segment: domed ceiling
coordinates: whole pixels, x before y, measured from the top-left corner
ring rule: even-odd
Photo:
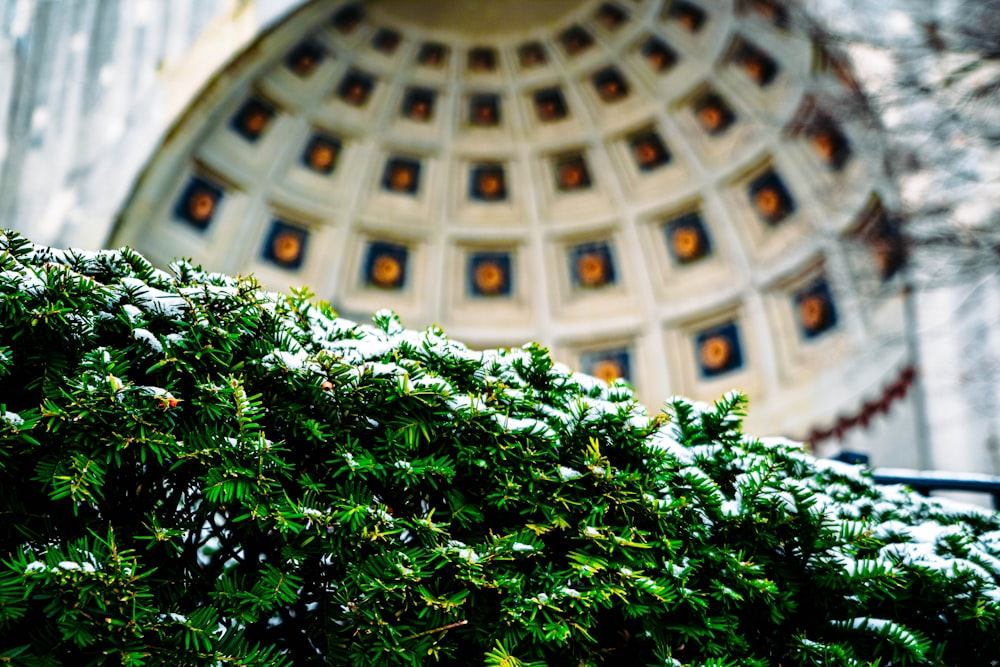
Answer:
[[[261,38],[217,77],[178,123],[140,180],[110,242],[135,246],[161,265],[185,255],[213,270],[252,273],[275,290],[305,284],[347,316],[365,320],[375,309],[392,308],[413,328],[436,323],[474,347],[512,346],[537,339],[560,360],[605,379],[626,378],[653,408],[673,392],[710,399],[735,386],[751,394],[753,428],[799,436],[863,405],[902,369],[897,302],[882,298],[900,260],[888,215],[894,198],[880,167],[877,135],[861,112],[849,72],[809,36],[809,24],[796,8],[767,0],[586,0],[475,2],[317,1],[308,4]]]

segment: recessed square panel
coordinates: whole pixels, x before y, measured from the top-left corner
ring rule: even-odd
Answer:
[[[872,260],[879,275],[883,281],[889,280],[905,264],[907,257],[905,242],[899,228],[899,223],[892,220],[882,211],[878,215],[869,232],[865,234],[864,241],[869,245]]]
[[[713,378],[740,369],[743,365],[743,358],[737,325],[733,322],[726,323],[703,330],[697,333],[694,338],[694,350],[700,372],[703,378]]]
[[[606,241],[579,244],[569,249],[569,258],[572,283],[577,287],[585,289],[595,289],[615,284],[616,274],[610,247]]]
[[[552,122],[564,119],[568,116],[568,108],[564,97],[561,91],[557,88],[547,88],[536,91],[533,96],[537,115],[542,122]]]
[[[259,98],[252,97],[243,104],[230,122],[230,126],[235,132],[248,141],[255,142],[262,136],[275,116],[275,107]]]
[[[472,200],[484,202],[493,202],[502,201],[507,198],[507,192],[504,168],[501,164],[493,163],[475,165],[471,170],[470,177],[469,193]]]
[[[563,192],[570,192],[588,189],[592,185],[590,174],[583,153],[573,153],[557,156],[553,161],[554,176],[557,190]]]
[[[668,13],[669,18],[675,21],[688,32],[695,33],[699,32],[702,28],[707,18],[707,14],[703,9],[692,3],[684,0],[674,0],[671,4]]]
[[[421,168],[420,162],[416,159],[400,157],[396,157],[388,159],[383,173],[382,184],[383,189],[389,192],[401,194],[415,195],[418,191]]]
[[[480,73],[488,73],[497,70],[497,53],[495,49],[491,47],[477,47],[470,50],[468,56],[468,66],[470,71]]]
[[[691,264],[711,254],[711,244],[703,221],[697,212],[691,212],[672,219],[665,225],[664,230],[666,240],[671,256],[675,262],[681,265]]]
[[[823,162],[835,171],[842,169],[851,155],[851,147],[846,137],[831,119],[822,116],[812,124],[807,132],[808,139],[813,149]]]
[[[342,149],[342,142],[337,138],[320,134],[314,134],[310,139],[302,155],[302,163],[309,169],[317,173],[326,175],[332,173],[335,168]]]
[[[521,45],[518,49],[518,58],[521,67],[527,69],[541,66],[547,63],[547,56],[543,45],[539,42],[531,42]]]
[[[435,68],[442,67],[445,63],[449,49],[442,44],[435,42],[429,42],[423,44],[418,52],[417,61],[422,66]]]
[[[735,65],[752,81],[760,87],[766,87],[772,83],[776,77],[779,69],[777,63],[766,53],[757,47],[746,42],[742,42],[736,49],[732,59]]]
[[[488,94],[473,95],[469,101],[469,123],[474,126],[483,127],[494,127],[500,124],[500,99],[498,95]]]
[[[751,0],[749,4],[751,9],[766,20],[770,22],[777,27],[782,28],[788,28],[790,21],[788,12],[785,6],[776,0]]]
[[[820,280],[796,292],[793,296],[796,317],[802,336],[807,339],[815,338],[835,327],[837,323],[837,316],[829,286],[825,280]]]
[[[405,286],[408,255],[408,250],[406,246],[387,242],[375,241],[369,243],[365,259],[363,280],[368,285],[382,289],[393,290],[401,289]]]
[[[469,255],[468,264],[468,286],[470,295],[478,297],[494,297],[511,296],[511,255],[507,252],[474,252]]]
[[[574,25],[563,31],[559,36],[559,41],[565,52],[571,56],[579,54],[589,48],[593,45],[593,38],[587,31],[580,26]]]
[[[435,91],[425,88],[409,88],[405,95],[401,111],[403,116],[411,120],[418,122],[428,122],[432,118],[434,109],[435,99]]]
[[[795,203],[779,176],[771,169],[748,183],[748,195],[755,212],[761,220],[771,225],[777,224],[794,212],[795,208]]]
[[[736,116],[729,106],[718,94],[710,92],[698,97],[693,106],[693,111],[700,127],[709,135],[716,136],[724,134],[736,120]]]
[[[630,382],[632,378],[631,367],[631,352],[626,348],[582,353],[580,357],[582,371],[600,379],[610,384],[620,379]]]
[[[386,28],[381,28],[375,33],[371,43],[374,49],[390,56],[399,46],[401,39],[400,34],[394,30]]]
[[[645,130],[629,137],[629,145],[632,156],[639,171],[650,172],[670,163],[671,155],[658,133],[653,130]]]
[[[375,79],[369,74],[356,70],[351,70],[345,76],[338,87],[338,95],[341,100],[350,105],[359,107],[365,105],[369,98],[374,87]]]
[[[309,232],[307,229],[276,219],[272,224],[261,254],[265,259],[283,268],[290,269],[297,269],[303,264]]]
[[[286,58],[285,63],[289,70],[297,76],[304,78],[309,76],[322,62],[325,57],[325,52],[323,48],[313,41],[306,41],[297,46]]]
[[[597,21],[608,30],[616,30],[624,24],[627,20],[627,13],[618,5],[610,2],[606,2],[601,4],[596,14]]]
[[[198,229],[205,229],[210,223],[215,215],[224,191],[221,187],[203,178],[194,176],[188,182],[176,204],[174,212],[177,218],[182,219]]]
[[[594,86],[601,100],[607,103],[612,103],[623,99],[628,95],[629,87],[622,74],[615,67],[609,67],[599,71],[593,75],[592,80]]]
[[[359,4],[353,3],[342,8],[335,13],[332,19],[332,24],[340,31],[344,33],[352,32],[360,23],[364,17],[364,13]]]
[[[678,61],[677,53],[665,42],[657,37],[650,37],[643,44],[641,48],[641,54],[648,65],[657,73],[663,73],[675,66]]]

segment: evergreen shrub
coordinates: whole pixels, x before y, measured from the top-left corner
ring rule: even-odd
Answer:
[[[731,393],[711,407],[672,398],[663,413],[649,417],[624,384],[609,385],[560,366],[539,346],[477,353],[436,330],[406,331],[392,314],[378,313],[373,327],[345,321],[303,292],[267,294],[251,279],[209,274],[182,262],[162,273],[130,249],[88,253],[46,249],[8,232],[0,244],[0,663],[24,665],[298,665],[589,666],[998,665],[1000,522],[994,513],[922,498],[901,487],[878,488],[862,469],[814,459],[795,443],[746,437],[739,432],[743,398]]]

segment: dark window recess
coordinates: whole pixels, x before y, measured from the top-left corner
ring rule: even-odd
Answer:
[[[651,37],[644,42],[641,51],[642,56],[654,71],[662,73],[674,67],[678,61],[678,57],[675,51],[662,40],[656,37]]]
[[[668,222],[664,230],[671,255],[677,263],[683,265],[695,262],[711,254],[711,244],[701,217],[697,212],[692,212],[673,219]]]
[[[813,149],[823,162],[836,171],[842,169],[849,159],[852,151],[848,140],[841,130],[829,118],[821,118],[812,125],[807,132],[808,139]]]
[[[421,167],[420,161],[410,158],[395,157],[388,160],[385,167],[382,180],[383,189],[390,192],[413,195],[418,191]]]
[[[671,155],[661,138],[655,131],[647,130],[631,136],[629,140],[630,150],[637,166],[640,171],[653,171],[671,162]]]
[[[372,76],[356,70],[352,70],[345,75],[338,88],[338,95],[344,102],[353,106],[362,106],[367,103],[374,87],[375,81]]]
[[[779,69],[777,63],[766,53],[760,49],[748,43],[742,43],[736,50],[733,56],[733,61],[750,80],[760,87],[767,87],[773,82],[777,75]]]
[[[547,63],[547,58],[545,50],[541,43],[537,42],[530,42],[520,46],[518,50],[518,56],[521,67],[526,69],[540,66]]]
[[[581,244],[570,249],[569,254],[572,282],[578,287],[588,289],[598,288],[614,284],[616,277],[610,247],[607,242],[597,242]]]
[[[721,97],[714,93],[708,93],[699,98],[693,106],[695,116],[699,124],[706,133],[714,136],[724,134],[735,121],[736,117],[734,113]]]
[[[500,121],[500,96],[489,94],[471,96],[469,104],[469,121],[471,125],[483,127],[490,127],[499,125]]]
[[[309,233],[307,229],[279,220],[272,221],[271,229],[265,242],[262,254],[265,259],[283,268],[290,269],[297,269],[303,264]]]
[[[599,23],[609,30],[615,30],[622,26],[627,20],[627,15],[623,9],[616,4],[605,2],[599,8],[596,14],[596,17]]]
[[[559,41],[567,55],[576,55],[590,48],[593,44],[593,39],[591,35],[580,26],[574,25],[563,31],[559,36]]]
[[[433,115],[435,99],[435,94],[433,90],[422,88],[412,88],[407,91],[403,102],[402,113],[405,117],[418,122],[426,122],[430,120]]]
[[[737,326],[732,322],[728,322],[702,331],[696,334],[694,343],[696,356],[701,374],[704,378],[711,378],[741,368],[743,364],[742,354]]]
[[[587,373],[610,384],[619,379],[631,382],[631,362],[629,349],[614,349],[581,354],[581,368]]]
[[[554,173],[557,190],[564,192],[571,192],[589,188],[592,184],[590,174],[583,154],[571,154],[558,157],[554,160]]]
[[[550,122],[565,119],[568,115],[568,109],[562,92],[557,88],[548,88],[534,92],[534,102],[537,114],[540,120],[544,122]]]
[[[333,15],[332,24],[340,31],[346,33],[352,32],[360,23],[364,17],[364,13],[359,4],[351,4],[342,8]]]
[[[176,217],[185,221],[199,229],[205,229],[215,216],[224,193],[223,189],[203,178],[194,176],[190,180],[176,203],[174,212]]]
[[[314,135],[310,140],[302,156],[302,163],[309,169],[320,174],[331,174],[335,168],[342,149],[342,144],[339,139],[323,135]]]
[[[679,24],[687,31],[693,33],[699,32],[705,24],[707,17],[706,12],[701,8],[689,2],[682,0],[676,0],[671,3],[668,13],[668,16]]]
[[[422,45],[418,53],[417,60],[418,64],[428,67],[440,67],[444,65],[448,51],[446,47],[442,44],[434,42],[429,42]]]
[[[779,223],[793,213],[795,209],[794,201],[781,179],[774,171],[768,171],[750,182],[748,186],[748,193],[752,206],[759,217],[765,222],[772,225]]]
[[[469,291],[473,296],[484,297],[510,296],[512,283],[511,268],[512,264],[510,254],[506,252],[478,252],[470,254],[468,264],[468,283]]]
[[[790,24],[789,14],[785,6],[775,0],[751,0],[750,7],[755,12],[778,28],[787,29]]]
[[[394,30],[386,28],[380,28],[373,37],[371,44],[374,49],[386,55],[390,55],[396,51],[401,41],[401,37],[399,33]]]
[[[468,57],[468,66],[471,71],[476,72],[492,72],[496,70],[497,66],[497,53],[495,49],[488,47],[477,47],[470,50]]]
[[[504,169],[502,165],[496,164],[484,164],[473,167],[470,174],[470,198],[477,201],[490,202],[501,201],[507,199],[507,189]]]
[[[364,265],[364,282],[369,285],[383,289],[401,289],[405,286],[408,255],[408,249],[404,246],[387,242],[370,242],[368,248]]]
[[[235,132],[248,141],[255,142],[262,136],[273,119],[276,112],[274,107],[258,98],[249,98],[240,108],[230,122],[230,126]]]
[[[870,247],[872,259],[878,274],[883,281],[889,280],[905,264],[907,257],[905,242],[898,221],[891,219],[884,212],[879,215],[872,229],[866,236],[866,240]]]
[[[615,102],[625,98],[628,94],[628,85],[622,75],[616,68],[610,67],[599,71],[593,75],[592,80],[599,97],[605,102]]]
[[[794,294],[793,298],[797,319],[802,335],[808,339],[814,338],[828,331],[836,326],[837,316],[830,290],[825,280],[820,280]]]
[[[289,70],[297,76],[302,77],[307,77],[320,65],[325,57],[325,52],[323,48],[314,42],[308,41],[297,46],[287,57],[285,63]]]

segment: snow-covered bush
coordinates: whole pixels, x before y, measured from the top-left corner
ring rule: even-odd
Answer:
[[[265,294],[252,280],[207,274],[180,262],[168,276],[128,250],[86,254],[43,249],[9,233],[0,239],[0,663],[35,665],[492,665],[496,667],[614,665],[997,665],[995,639],[1000,633],[1000,521],[993,513],[929,501],[900,488],[878,488],[860,469],[814,460],[794,443],[750,439],[739,432],[742,397],[728,394],[712,408],[672,399],[665,414],[649,417],[625,385],[608,385],[555,364],[542,348],[475,352],[435,331],[405,331],[391,314],[377,314],[374,328],[344,321],[303,294]]]

